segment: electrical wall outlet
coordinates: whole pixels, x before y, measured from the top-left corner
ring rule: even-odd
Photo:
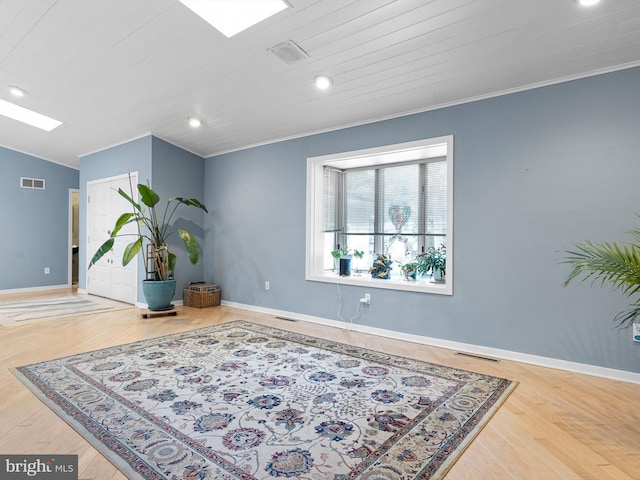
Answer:
[[[371,302],[371,296],[369,293],[365,293],[363,298],[360,299],[360,302],[366,304],[370,304]]]
[[[640,323],[637,323],[637,322],[633,324],[633,329],[632,327],[633,333],[633,338],[634,342],[636,342],[640,343]]]
[[[44,267],[44,274],[50,274],[50,268],[48,267]]]

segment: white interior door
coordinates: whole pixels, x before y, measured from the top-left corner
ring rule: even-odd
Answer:
[[[137,297],[137,271],[138,259],[134,260],[126,266],[122,266],[122,258],[125,246],[135,240],[135,236],[127,237],[127,233],[136,234],[136,224],[129,224],[118,233],[124,237],[116,239],[113,250],[106,255],[87,272],[87,293],[134,304]],[[110,236],[111,230],[120,214],[132,210],[131,205],[119,195],[118,188],[122,188],[125,192],[129,192],[129,175],[87,183],[87,210],[88,254],[87,265],[95,252]],[[137,173],[131,173],[131,181],[133,185],[137,185]]]

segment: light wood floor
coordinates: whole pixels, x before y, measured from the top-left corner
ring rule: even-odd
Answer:
[[[518,380],[519,385],[506,402],[448,473],[447,480],[468,479],[578,479],[611,480],[640,479],[640,386],[506,361],[496,363],[457,355],[452,351],[303,322],[292,322],[261,314],[225,307],[201,309],[178,307],[178,316],[142,319],[137,308],[34,322],[30,324],[0,327],[0,454],[79,454],[80,479],[121,479],[126,478],[71,428],[40,402],[9,372],[9,368],[59,357],[234,320],[242,319],[391,353]]]

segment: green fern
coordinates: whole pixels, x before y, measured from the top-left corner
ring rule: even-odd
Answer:
[[[562,263],[569,263],[572,267],[564,283],[565,287],[574,281],[584,282],[590,279],[592,284],[599,281],[602,285],[611,284],[615,290],[619,290],[627,297],[638,295],[640,291],[640,246],[633,243],[628,244],[608,243],[594,243],[589,240],[575,245],[575,250],[565,251],[568,255]],[[630,327],[640,316],[640,298],[629,309],[617,314],[614,318],[617,327]],[[637,242],[640,242],[640,229],[629,232]]]

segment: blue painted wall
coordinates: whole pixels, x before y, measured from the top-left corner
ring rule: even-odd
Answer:
[[[195,198],[204,203],[204,159],[156,137],[152,137],[152,169],[153,187],[161,196],[161,201],[164,209],[165,201],[173,197]],[[206,249],[202,248],[199,264],[192,265],[188,257],[184,243],[177,235],[170,236],[169,243],[172,252],[177,255],[177,262],[175,271],[176,285],[176,298],[183,299],[183,291],[190,281],[201,281],[204,277],[203,265]],[[180,205],[176,211],[172,224],[172,232],[181,227],[195,236],[202,247],[204,238],[204,211],[198,208]]]
[[[0,291],[27,288],[68,285],[68,266],[70,246],[69,231],[69,190],[79,188],[79,172],[74,169],[56,164],[39,158],[0,147],[0,223],[2,230],[0,237],[0,250],[2,254],[2,275],[0,275]],[[45,190],[25,189],[20,187],[20,177],[45,179]],[[50,267],[50,274],[44,275],[44,267]]]
[[[151,179],[152,167],[152,136],[147,136],[85,156],[80,158],[80,243],[82,247],[86,242],[87,182],[118,176],[131,172],[138,172],[138,182],[145,183]],[[79,258],[79,287],[86,290],[86,276],[88,261],[87,257],[95,252],[87,252],[85,248],[81,248]],[[138,257],[138,278],[141,282],[145,277],[145,271],[142,256]],[[141,286],[138,290],[138,301],[144,303],[144,299]]]
[[[202,219],[189,213],[184,220],[204,238],[203,263],[198,267],[180,266],[181,283],[197,278],[222,285],[223,300],[338,320],[339,297],[336,285],[304,281],[306,157],[453,134],[455,138],[455,283],[452,297],[375,289],[371,303],[354,322],[364,325],[640,373],[640,346],[631,342],[631,331],[613,329],[611,318],[629,302],[608,287],[577,285],[561,288],[568,267],[558,263],[573,241],[626,240],[625,231],[638,227],[640,127],[640,69],[636,68],[496,98],[244,150],[204,160],[151,136],[83,157],[78,171],[0,147],[0,224],[4,225],[0,245],[5,257],[0,290],[61,285],[67,282],[68,189],[81,188],[80,287],[86,286],[86,254],[81,241],[86,237],[86,182],[138,170],[141,182],[148,178],[162,194],[195,196],[206,203],[211,213]],[[343,319],[352,317],[365,288],[341,286]],[[45,192],[19,189],[19,176],[46,178]],[[43,266],[51,267],[51,275],[43,275]],[[264,290],[265,279],[272,283],[269,292]]]
[[[204,266],[205,280],[221,284],[223,300],[338,320],[339,296],[335,285],[304,280],[305,244],[306,157],[454,134],[454,196],[455,276],[454,293],[452,297],[377,289],[371,292],[372,302],[355,321],[364,325],[640,373],[640,345],[632,343],[630,330],[613,330],[611,318],[629,303],[617,292],[587,284],[561,287],[568,268],[558,263],[571,243],[588,239],[595,241],[628,239],[623,232],[638,226],[640,162],[640,69],[636,68],[438,110],[239,151],[205,160],[205,201],[212,213],[205,217],[207,255]],[[365,288],[341,285],[343,319],[352,317]],[[270,280],[271,290],[264,291],[264,280]]]

